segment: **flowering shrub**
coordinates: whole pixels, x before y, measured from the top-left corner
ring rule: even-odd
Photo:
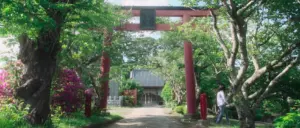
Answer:
[[[76,110],[81,109],[84,103],[84,87],[80,79],[77,74],[74,70],[66,69],[64,69],[61,73],[59,79],[59,84],[57,85],[53,88],[54,92],[52,105],[55,107],[56,106],[60,106],[64,112],[70,113],[73,112],[78,111]]]
[[[9,97],[7,96],[12,96],[12,90],[9,85],[7,81],[8,77],[8,72],[6,70],[0,69],[0,98]]]
[[[13,90],[19,86],[19,81],[21,77],[23,68],[23,63],[19,60],[15,61],[8,61],[5,67],[3,68],[7,71],[8,75],[6,81]]]
[[[15,61],[7,61],[6,65],[5,65],[4,69],[0,69],[0,106],[4,104],[15,103],[17,103],[18,100],[13,97],[13,95],[15,88],[19,86],[19,81],[22,71],[23,65],[21,61],[19,60]]]

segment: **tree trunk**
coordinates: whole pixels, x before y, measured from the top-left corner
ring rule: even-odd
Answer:
[[[50,94],[51,84],[52,78],[55,72],[56,66],[56,57],[59,46],[58,43],[54,43],[52,47],[44,47],[40,46],[37,48],[34,46],[37,42],[31,41],[25,34],[19,38],[20,44],[20,50],[19,57],[24,65],[24,73],[20,81],[21,86],[16,89],[16,96],[20,97],[20,98],[24,99],[25,103],[30,104],[30,108],[29,113],[25,118],[32,124],[43,124],[47,119],[49,115],[50,111]],[[49,41],[50,36],[45,36],[49,38],[39,38],[38,41],[38,45]],[[54,36],[50,38],[55,38]]]
[[[24,69],[22,77],[20,81],[21,86],[16,89],[16,96],[24,99],[25,103],[30,104],[29,114],[25,118],[32,124],[42,124],[48,119],[50,111],[50,93],[52,78],[55,72],[57,64],[56,59],[58,53],[61,47],[59,43],[61,31],[68,11],[62,12],[59,10],[51,9],[47,6],[43,6],[46,11],[48,16],[52,18],[56,25],[52,28],[47,28],[47,27],[40,29],[37,37],[35,40],[31,40],[26,34],[21,35],[19,39],[20,46],[20,50],[18,58],[22,61],[24,65]],[[50,2],[57,3],[62,2],[71,4],[75,2],[75,0],[63,1],[61,0],[52,1]]]
[[[234,96],[235,107],[238,114],[238,116],[240,123],[240,128],[255,128],[255,116],[254,116],[255,114],[249,106],[250,106],[248,101],[245,99],[244,99],[242,94],[241,94]]]

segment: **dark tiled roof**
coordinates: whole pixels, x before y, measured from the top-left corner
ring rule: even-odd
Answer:
[[[160,77],[148,70],[142,69],[136,69],[132,71],[131,74],[130,78],[131,78],[140,84],[142,85],[140,86],[147,87],[162,87],[164,86],[164,82]]]

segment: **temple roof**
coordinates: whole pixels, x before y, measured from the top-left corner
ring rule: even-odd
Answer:
[[[147,87],[163,87],[164,85],[164,81],[157,75],[148,70],[144,69],[136,69],[132,71],[131,70],[130,78],[134,80],[140,84],[142,85],[140,86]]]

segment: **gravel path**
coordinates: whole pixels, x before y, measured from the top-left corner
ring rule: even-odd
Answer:
[[[118,122],[107,127],[108,128],[185,128],[182,123],[181,123],[177,120],[173,118],[168,114],[167,113],[166,109],[158,106],[154,106],[156,107],[148,107],[136,108],[132,108],[129,113],[125,115],[120,115],[124,117],[124,119],[123,119]]]

